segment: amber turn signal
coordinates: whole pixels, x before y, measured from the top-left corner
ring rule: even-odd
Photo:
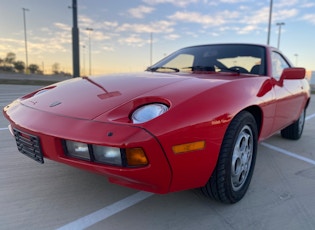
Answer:
[[[193,151],[200,150],[204,149],[205,145],[205,141],[196,141],[198,142],[184,143],[186,144],[177,145],[173,146],[172,149],[175,154],[183,153]]]
[[[126,153],[127,165],[130,166],[144,166],[148,164],[148,160],[145,154],[143,149],[141,148],[128,148],[130,149],[126,149]]]

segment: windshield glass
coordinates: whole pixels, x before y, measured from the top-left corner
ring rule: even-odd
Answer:
[[[148,68],[147,71],[158,72],[165,72],[169,73],[178,72],[205,72],[203,71],[212,72],[232,72],[252,74],[265,75],[266,71],[265,64],[265,48],[257,45],[233,44],[224,44],[220,45],[207,45],[184,48],[170,55],[154,65]]]

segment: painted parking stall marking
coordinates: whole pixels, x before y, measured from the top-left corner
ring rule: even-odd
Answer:
[[[291,152],[278,147],[272,145],[264,142],[260,144],[264,146],[277,152],[294,158],[311,164],[314,165],[315,165],[315,161],[310,159]],[[313,118],[315,118],[315,114],[313,114],[308,116],[304,119],[307,121]]]
[[[314,118],[315,118],[315,114],[314,114],[307,116],[305,119],[306,121],[311,119]]]
[[[126,209],[148,198],[153,195],[155,195],[153,193],[143,192],[142,191],[136,193],[117,202],[104,208],[85,216],[65,225],[57,229],[58,230],[67,230],[78,229],[76,230],[84,229],[93,225],[112,216],[113,215]]]
[[[281,153],[299,160],[309,163],[313,165],[315,165],[315,161],[299,155],[283,149],[277,147],[266,143],[261,143],[262,146],[263,144],[263,146],[273,150],[279,153]]]
[[[0,131],[8,130],[8,128],[0,128]]]

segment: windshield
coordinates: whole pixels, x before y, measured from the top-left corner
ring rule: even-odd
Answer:
[[[257,45],[229,44],[221,45],[207,45],[184,48],[170,55],[154,65],[148,68],[147,71],[158,72],[165,72],[169,73],[174,72],[231,72],[251,74],[261,75],[265,75],[266,71],[265,64],[265,48]]]

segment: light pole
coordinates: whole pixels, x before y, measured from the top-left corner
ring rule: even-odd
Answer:
[[[272,18],[272,14],[273,0],[270,0],[269,16],[269,18],[268,30],[267,45],[271,44],[270,43],[271,24]]]
[[[151,31],[150,36],[150,66],[152,66],[153,54],[153,34]]]
[[[79,40],[79,32],[77,18],[77,0],[72,0],[72,6],[68,8],[72,8],[73,14],[73,18],[72,37],[72,47],[73,65],[73,77],[80,77],[80,59]]]
[[[277,47],[279,50],[280,46],[280,42],[281,32],[281,27],[286,24],[283,22],[279,23],[276,23],[277,26],[279,26],[278,39],[278,43]]]
[[[89,33],[89,75],[93,75],[91,73],[91,32],[94,30],[91,28],[86,28],[86,29]]]
[[[83,50],[83,76],[85,76],[85,50],[86,46],[84,45],[82,46]]]
[[[26,8],[22,8],[23,13],[24,29],[25,46],[25,48],[26,62],[25,69],[26,73],[28,73],[28,69],[27,71],[28,65],[28,54],[27,39],[26,25],[26,21],[25,12],[30,10]]]

